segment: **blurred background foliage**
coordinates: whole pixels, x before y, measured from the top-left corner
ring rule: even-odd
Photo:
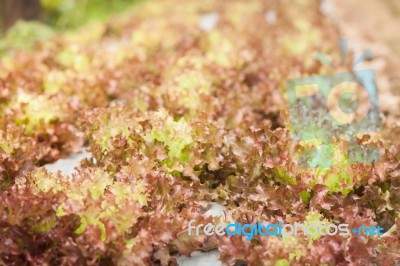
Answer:
[[[111,14],[121,12],[128,8],[134,3],[141,0],[42,0],[40,1],[43,11],[43,20],[46,24],[51,25],[56,29],[60,30],[71,29],[96,21],[102,21],[108,18]]]
[[[1,13],[1,23],[3,30],[0,34],[0,57],[10,50],[30,49],[36,41],[49,39],[57,32],[69,31],[91,23],[104,21],[113,14],[125,11],[134,5],[134,4],[144,0],[0,0],[2,12]],[[36,8],[35,5],[40,5],[40,8]],[[30,8],[39,10],[26,10]]]

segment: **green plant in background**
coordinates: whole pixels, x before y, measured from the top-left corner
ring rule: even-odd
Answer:
[[[49,24],[60,30],[72,29],[88,23],[105,20],[113,13],[123,11],[132,4],[141,0],[79,0],[81,1],[73,0],[41,0],[41,3],[44,10],[44,20]]]
[[[22,50],[31,49],[36,41],[47,40],[54,36],[54,31],[51,27],[44,24],[40,22],[33,22],[19,21],[11,28],[8,31],[0,41],[0,56],[10,49],[15,49]]]
[[[30,50],[33,46],[35,42],[47,40],[54,36],[56,31],[64,31],[74,29],[93,22],[98,22],[106,20],[111,15],[126,10],[129,6],[143,0],[79,0],[41,0],[42,10],[42,22],[36,21],[19,21],[4,34],[0,40],[0,56],[4,55],[7,51],[14,50]]]

